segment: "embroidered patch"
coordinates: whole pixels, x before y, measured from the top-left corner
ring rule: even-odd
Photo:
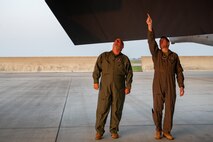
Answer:
[[[116,62],[121,62],[123,60],[120,58],[116,58]]]

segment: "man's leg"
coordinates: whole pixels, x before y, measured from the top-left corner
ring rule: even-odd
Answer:
[[[153,115],[153,119],[156,126],[156,131],[162,131],[162,113],[164,106],[164,98],[163,94],[159,94],[161,93],[157,94],[154,94],[153,97],[153,107],[154,107],[152,111]]]
[[[98,98],[98,102],[96,114],[96,127],[95,125],[97,133],[100,133],[98,134],[103,135],[104,131],[105,133],[104,127],[106,122],[110,107],[111,103],[111,99],[112,99],[110,94],[106,94],[106,91],[100,91]]]
[[[124,89],[123,89],[121,90],[119,91],[121,92],[115,91],[113,92],[112,97],[111,113],[110,126],[110,132],[113,134],[117,134],[117,133],[119,130],[119,125],[122,115],[123,105],[124,107],[125,96]]]
[[[175,105],[176,98],[176,94],[174,93],[168,93],[170,94],[166,94],[165,105],[165,115],[164,119],[163,134],[167,139],[172,140],[174,139],[172,135],[171,136],[171,132],[173,124],[173,117]]]
[[[164,122],[163,131],[166,133],[170,133],[173,125],[173,118],[175,106],[176,96],[176,94],[166,94],[165,105],[165,113]]]

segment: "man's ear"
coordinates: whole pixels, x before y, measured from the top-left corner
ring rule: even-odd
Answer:
[[[170,42],[168,42],[168,48],[170,46]]]

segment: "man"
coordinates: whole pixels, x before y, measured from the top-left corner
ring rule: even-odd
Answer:
[[[173,117],[175,105],[176,97],[176,89],[175,74],[177,79],[178,85],[180,89],[180,96],[184,96],[184,80],[183,71],[178,55],[170,50],[169,49],[169,41],[167,37],[163,36],[160,39],[160,50],[155,40],[155,35],[152,26],[152,20],[148,13],[148,17],[146,21],[146,22],[148,26],[148,42],[150,51],[152,55],[152,59],[154,64],[154,69],[153,90],[153,105],[154,109],[152,111],[153,115],[153,119],[156,126],[156,130],[155,137],[157,139],[161,139],[162,132],[163,132],[163,136],[170,140],[174,139],[172,135],[171,136],[171,131],[173,123]],[[165,111],[163,127],[162,129],[162,112],[164,108],[164,103],[165,105]]]
[[[114,139],[119,138],[118,132],[119,130],[119,123],[121,119],[123,107],[125,99],[125,94],[129,94],[130,93],[133,74],[131,64],[129,58],[125,55],[121,53],[122,50],[124,46],[124,42],[119,38],[115,40],[113,44],[112,51],[103,53],[98,57],[94,70],[93,74],[94,84],[94,89],[99,90],[98,102],[97,106],[96,117],[96,140],[102,139],[102,137],[105,131],[104,128],[110,108],[111,106],[111,112],[110,127],[111,137]],[[99,79],[101,76],[100,87],[99,86]]]

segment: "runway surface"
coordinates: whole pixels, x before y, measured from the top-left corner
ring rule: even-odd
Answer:
[[[0,142],[91,142],[95,141],[95,117],[98,93],[93,87],[92,73],[0,73]],[[211,142],[213,139],[213,72],[192,71],[185,72],[185,96],[181,97],[178,94],[177,98],[174,119],[174,125],[172,133],[176,142],[190,141],[191,142]],[[151,114],[152,104],[152,84],[153,72],[142,72],[138,73],[134,73],[134,78],[132,92],[126,98],[119,133],[121,137],[113,141],[122,142],[151,142],[158,141],[153,138],[155,128],[153,123]],[[107,142],[111,142],[112,140],[109,131],[109,118],[105,128],[104,138],[100,141]],[[164,138],[159,141],[169,141]]]

